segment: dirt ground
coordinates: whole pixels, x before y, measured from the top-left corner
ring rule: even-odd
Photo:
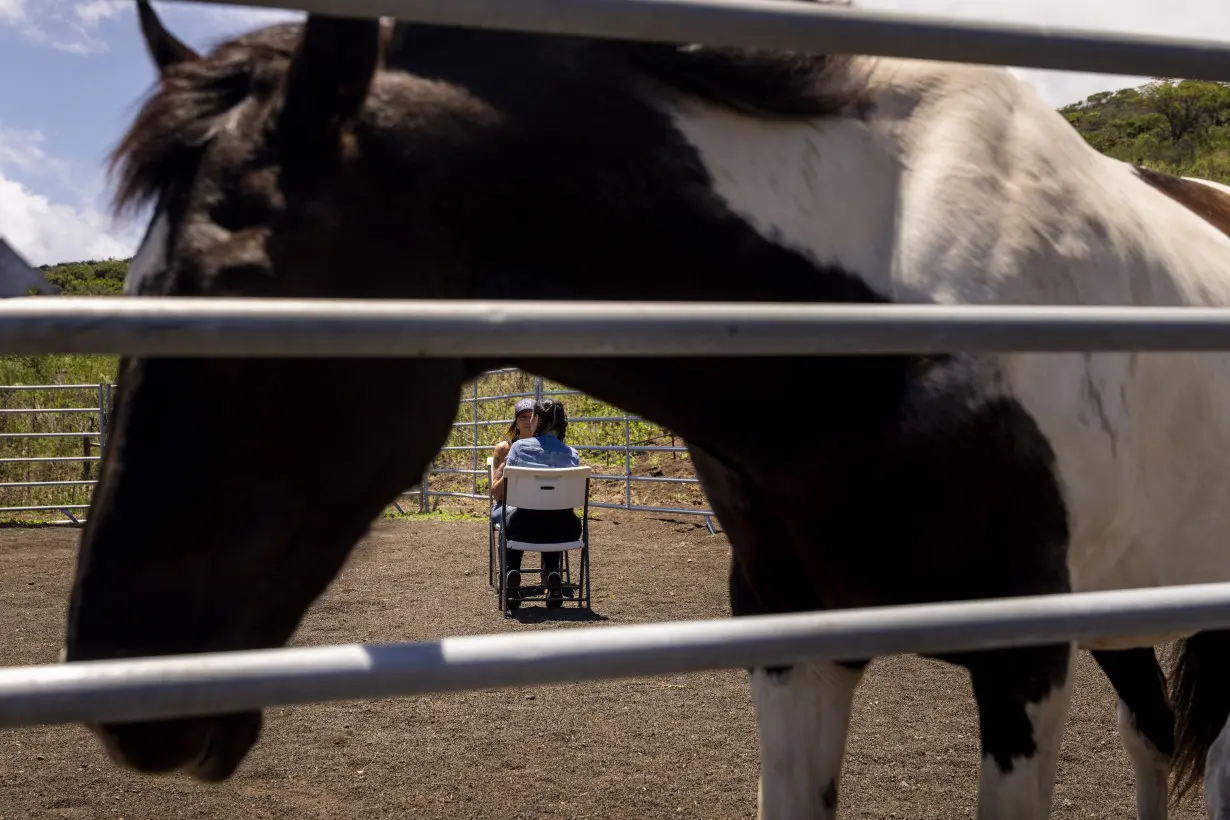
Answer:
[[[154,820],[165,818],[500,818],[704,818],[755,818],[758,747],[745,673],[735,670],[681,676],[267,710],[264,738],[231,781],[209,787],[180,776],[142,777],[116,769],[85,730],[76,726],[0,731],[0,820],[55,818]],[[295,641],[299,644],[437,639],[445,636],[585,625],[574,607],[548,612],[537,605],[515,620],[502,620],[487,582],[485,526],[479,521],[379,521],[338,580],[309,614]],[[973,818],[977,783],[977,727],[966,675],[959,670],[912,658],[888,658],[874,663],[858,695],[841,792],[841,818]],[[594,624],[727,616],[727,541],[694,524],[602,511],[592,527]],[[61,638],[77,530],[0,529],[0,666],[55,662]],[[1053,818],[1135,818],[1130,769],[1116,734],[1112,691],[1086,654],[1081,656],[1077,688],[1063,747]],[[1200,818],[1198,796],[1172,818]]]

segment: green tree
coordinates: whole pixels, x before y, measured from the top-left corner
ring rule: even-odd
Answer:
[[[1166,119],[1172,146],[1179,147],[1185,139],[1203,137],[1210,127],[1224,122],[1225,112],[1230,106],[1230,89],[1221,83],[1185,80],[1158,79],[1143,87],[1142,96],[1152,111]]]

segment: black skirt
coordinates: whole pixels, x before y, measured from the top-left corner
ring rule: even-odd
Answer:
[[[509,517],[507,537],[511,541],[519,541],[538,544],[568,542],[580,540],[582,526],[580,520],[574,510],[542,510],[518,509]]]

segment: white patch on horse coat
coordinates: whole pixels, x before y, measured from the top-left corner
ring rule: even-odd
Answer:
[[[157,212],[151,222],[141,245],[130,263],[123,290],[126,295],[136,295],[140,293],[142,286],[150,276],[164,269],[167,261],[169,248],[169,222],[164,212]]]
[[[669,99],[661,104],[707,166],[719,195],[766,238],[853,274],[896,303],[1230,306],[1230,239],[1207,222],[1138,178],[1130,166],[1099,154],[1025,84],[998,68],[893,59],[859,58],[870,82],[871,110],[865,119],[849,117],[797,123],[749,118],[694,99]],[[995,357],[1007,391],[1031,413],[1054,450],[1072,527],[1069,562],[1076,591],[1194,583],[1230,577],[1230,551],[1222,546],[1230,525],[1230,482],[1226,481],[1226,453],[1230,451],[1230,359],[1226,354],[1093,352],[1089,354],[1012,354]],[[1089,648],[1124,648],[1161,642],[1174,634],[1089,642]]]
[[[1117,709],[1119,733],[1134,772],[1138,820],[1166,820],[1168,814],[1169,760],[1143,734],[1138,731],[1132,721],[1132,712],[1120,698]]]
[[[843,760],[854,692],[863,673],[830,663],[796,665],[782,676],[769,675],[761,668],[754,669],[751,676],[751,687],[761,747],[761,767],[758,820],[836,820],[836,807],[826,805],[825,797],[829,784],[837,787]]]

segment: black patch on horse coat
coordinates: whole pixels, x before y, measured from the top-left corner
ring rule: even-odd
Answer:
[[[732,608],[737,614],[900,604],[1068,591],[1067,514],[1056,476],[1053,454],[1041,431],[1018,402],[1002,393],[992,363],[975,357],[957,356],[915,360],[891,389],[852,391],[840,388],[843,401],[820,402],[802,458],[753,435],[753,447],[732,441],[724,458],[696,459],[721,523],[737,542],[732,577]],[[865,375],[875,374],[874,361],[864,359]],[[784,465],[801,471],[787,477],[778,470]],[[845,362],[854,376],[859,363]]]
[[[536,58],[551,60],[562,72],[593,73],[597,67],[613,79],[621,67],[659,82],[675,90],[748,115],[765,118],[814,119],[846,114],[860,116],[867,113],[869,102],[851,56],[701,45],[569,37],[525,32],[499,32],[412,23],[395,23],[386,52],[387,64],[408,69],[423,77],[421,62],[426,56],[478,45],[496,51],[512,43],[534,50]],[[620,79],[635,82],[634,78],[624,74]]]
[[[1026,707],[1043,702],[1056,691],[1070,673],[1070,654],[1067,646],[1044,646],[978,653],[947,659],[968,667],[978,708],[982,756],[993,759],[1000,771],[1006,774],[1012,771],[1017,760],[1032,758],[1038,751],[1037,739]]]
[[[853,81],[850,58],[844,56],[702,46],[638,42],[617,44],[610,47],[616,54],[623,55],[634,68],[682,92],[747,115],[763,118],[816,119],[840,114],[865,115],[870,104]]]
[[[836,780],[830,780],[823,790],[822,797],[822,802],[824,806],[830,810],[836,809],[838,800],[838,786]]]
[[[790,665],[782,666],[767,666],[763,668],[766,675],[771,682],[780,685],[788,682],[793,671],[794,667]]]
[[[835,420],[812,424],[812,445],[792,482],[772,475],[776,465],[768,452],[754,462],[725,468],[713,458],[695,462],[713,507],[730,536],[735,559],[731,577],[732,611],[737,614],[886,605],[1063,592],[1071,589],[1066,562],[1068,523],[1051,448],[1021,404],[1003,394],[991,359],[955,356],[915,360],[895,389],[869,405],[843,390],[851,415],[834,409]],[[1068,676],[1069,655],[1066,645],[940,657],[969,669],[979,707],[983,751],[1004,773],[1038,749],[1026,706],[1046,700]],[[770,452],[778,459],[787,458],[780,449]]]
[[[1157,659],[1154,649],[1150,647],[1116,651],[1094,650],[1090,653],[1110,682],[1120,700],[1125,704],[1131,716],[1131,722],[1137,731],[1146,738],[1161,755],[1171,759],[1175,751],[1175,716],[1166,689],[1166,678]]]

